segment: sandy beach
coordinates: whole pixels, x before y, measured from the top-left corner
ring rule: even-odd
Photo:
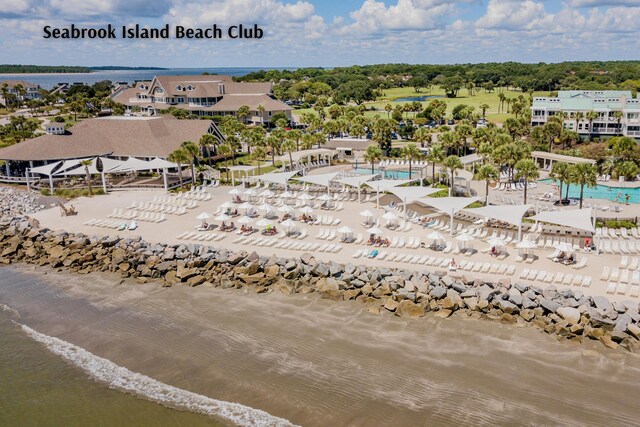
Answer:
[[[2,267],[0,278],[0,301],[19,312],[19,321],[41,333],[68,341],[112,362],[176,387],[228,402],[237,402],[304,426],[345,425],[509,425],[526,423],[532,425],[632,425],[639,415],[631,397],[639,393],[640,361],[636,355],[608,350],[597,344],[575,345],[560,342],[532,328],[520,328],[488,322],[463,320],[455,316],[445,320],[428,317],[417,321],[368,314],[357,303],[320,300],[316,295],[255,294],[202,287],[162,288],[153,283],[142,285],[122,282],[112,275],[79,276],[44,272],[29,266]]]

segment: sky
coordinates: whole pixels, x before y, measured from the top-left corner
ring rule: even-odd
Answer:
[[[640,0],[523,0],[156,0],[0,0],[0,63],[50,65],[99,65],[185,67],[267,67],[342,66],[384,63],[467,63],[512,61],[527,62],[559,62],[569,60],[612,60],[637,59],[640,46]],[[72,25],[87,27],[134,25],[160,27],[166,24],[206,28],[215,23],[224,28],[239,24],[247,26],[258,24],[266,32],[261,40],[52,40],[43,38],[43,26],[63,28]]]

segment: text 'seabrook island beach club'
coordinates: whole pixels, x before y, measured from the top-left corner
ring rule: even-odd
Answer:
[[[640,426],[640,202],[640,3],[636,1],[448,0],[199,0],[82,2],[30,0],[8,5],[0,24],[0,426],[336,426]]]

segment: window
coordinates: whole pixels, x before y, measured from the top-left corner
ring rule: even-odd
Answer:
[[[176,88],[176,90],[181,91],[183,91],[183,87],[181,85],[177,85]]]
[[[188,85],[187,88],[187,90],[192,91],[194,88],[194,86],[190,85]]]

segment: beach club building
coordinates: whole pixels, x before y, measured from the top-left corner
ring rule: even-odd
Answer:
[[[22,101],[32,99],[38,99],[43,98],[39,91],[42,88],[38,85],[27,81],[21,80],[0,80],[0,89],[6,85],[7,94],[14,95],[17,100]],[[0,99],[2,99],[2,103],[7,103],[2,97],[2,93],[0,93]],[[23,92],[19,89],[20,87],[25,91]]]
[[[204,134],[211,134],[221,142],[225,140],[213,120],[179,120],[171,116],[135,117],[112,116],[101,118],[84,120],[64,132],[58,127],[52,127],[47,134],[0,149],[0,159],[5,162],[2,179],[7,182],[13,180],[24,183],[27,173],[33,177],[39,176],[53,180],[75,175],[83,177],[86,171],[79,163],[83,160],[91,160],[90,173],[95,174],[108,173],[113,176],[130,174],[131,172],[170,169],[177,172],[176,165],[167,162],[167,157],[185,141],[193,141],[196,145]]]
[[[633,98],[631,91],[615,91],[611,90],[595,91],[567,90],[569,91],[559,91],[557,97],[537,97],[533,98],[531,121],[532,126],[544,125],[550,117],[565,112],[566,116],[563,121],[563,126],[567,129],[574,131],[582,136],[607,137],[622,135],[640,139],[640,99]],[[586,116],[591,112],[595,112],[596,116],[591,119]],[[619,112],[623,115],[617,118]]]
[[[272,93],[272,82],[234,82],[230,76],[220,75],[193,75],[191,76],[156,76],[150,81],[135,82],[134,87],[115,91],[111,98],[115,101],[126,106],[128,111],[139,110],[142,114],[151,116],[156,115],[159,111],[172,107],[181,109],[198,116],[213,116],[236,115],[241,107],[247,106],[250,112],[248,117],[242,119],[249,122],[262,124],[270,122],[272,116],[277,113],[283,113],[291,121],[292,107],[275,98]]]

